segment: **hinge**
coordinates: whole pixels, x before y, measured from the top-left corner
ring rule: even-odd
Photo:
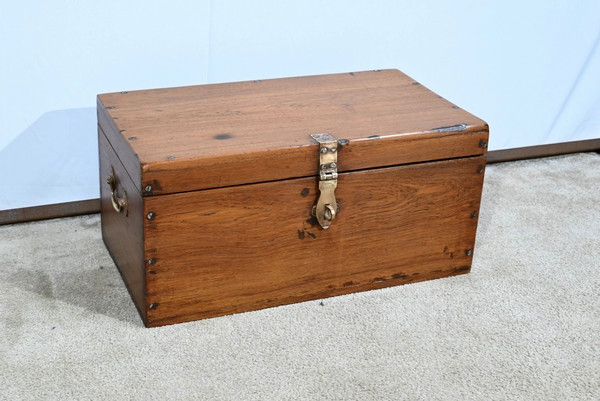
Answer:
[[[318,201],[313,207],[312,212],[323,229],[327,229],[335,218],[339,210],[335,195],[335,191],[337,184],[338,173],[337,171],[339,146],[337,139],[328,133],[322,133],[309,135],[319,143],[319,187],[320,193]]]

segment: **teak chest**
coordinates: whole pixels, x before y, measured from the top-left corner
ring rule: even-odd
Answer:
[[[471,266],[485,166],[488,124],[440,97],[397,70],[374,71],[103,94],[98,96],[98,109],[102,224],[103,237],[146,326],[158,326],[466,273]]]

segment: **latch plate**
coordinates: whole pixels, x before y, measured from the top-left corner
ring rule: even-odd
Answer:
[[[323,229],[327,229],[331,224],[337,215],[339,208],[335,196],[335,190],[337,186],[337,182],[338,174],[337,169],[339,148],[337,139],[332,135],[328,133],[321,133],[309,135],[319,143],[319,188],[320,194],[317,202],[313,207],[312,213],[316,218]]]

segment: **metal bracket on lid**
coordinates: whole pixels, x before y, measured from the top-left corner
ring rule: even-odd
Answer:
[[[319,187],[320,193],[318,201],[312,208],[312,212],[323,229],[327,229],[335,218],[339,209],[335,196],[335,190],[337,186],[337,180],[338,176],[337,167],[337,156],[339,148],[337,139],[329,133],[322,133],[309,135],[319,143]]]

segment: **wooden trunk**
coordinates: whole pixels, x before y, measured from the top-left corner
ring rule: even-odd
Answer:
[[[418,84],[396,69],[364,72],[105,94],[98,96],[98,110],[103,238],[125,282],[146,326],[158,326],[465,273],[470,271],[483,181],[488,133],[487,124]],[[311,212],[319,196],[320,145],[309,135],[326,131],[341,140],[337,153],[337,186],[335,193],[339,208],[329,228],[324,230]]]

